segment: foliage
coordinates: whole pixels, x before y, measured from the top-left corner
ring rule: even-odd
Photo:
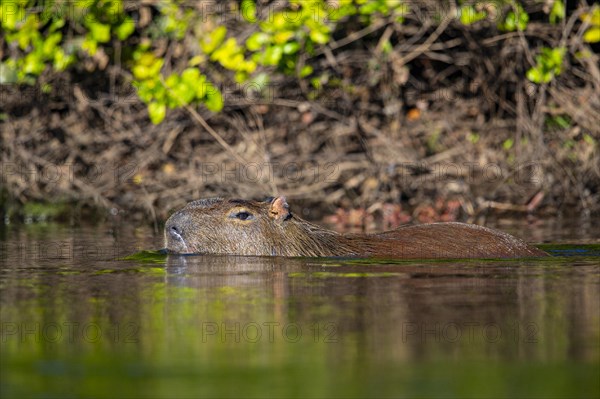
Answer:
[[[19,0],[3,2],[0,16],[8,45],[18,44],[18,48],[2,64],[3,68],[0,83],[33,83],[49,67],[60,72],[73,65],[76,60],[96,55],[99,50],[121,42],[123,47],[132,48],[132,57],[126,60],[140,98],[148,105],[149,115],[153,123],[160,123],[165,116],[167,108],[178,108],[194,102],[201,102],[211,111],[220,111],[223,106],[223,98],[218,88],[202,71],[213,68],[215,63],[234,73],[236,82],[243,83],[251,80],[266,83],[264,72],[253,76],[258,66],[273,67],[287,74],[297,73],[301,78],[311,74],[314,70],[308,65],[298,68],[300,53],[313,53],[317,46],[328,43],[337,22],[351,15],[393,14],[403,6],[400,1],[346,1],[334,8],[321,0],[291,1],[289,6],[262,19],[257,18],[255,2],[244,0],[239,10],[246,24],[254,26],[255,32],[241,44],[235,37],[228,37],[227,26],[216,24],[212,15],[206,17],[191,4],[175,0],[167,0],[156,3],[155,7],[160,15],[142,29],[125,10],[121,0],[75,1],[72,8],[70,2],[52,2]],[[166,39],[172,42],[183,42],[191,29],[197,44],[190,53],[186,68],[167,74],[165,70],[171,69],[172,65],[165,65],[165,57],[157,56],[152,44],[154,39]],[[66,32],[76,35],[74,40],[66,40]],[[40,7],[45,10],[39,15],[31,11]],[[126,40],[135,33],[135,40]]]
[[[596,5],[590,12],[582,14],[581,19],[584,23],[589,25],[588,29],[587,29],[583,35],[583,40],[588,43],[596,43],[600,42],[600,6]]]
[[[165,118],[167,110],[199,103],[215,113],[224,107],[224,99],[219,86],[231,79],[240,84],[250,84],[259,93],[277,73],[321,85],[321,76],[315,76],[315,66],[310,61],[331,43],[335,35],[346,31],[348,23],[364,27],[384,23],[402,24],[406,14],[414,4],[397,0],[341,0],[334,3],[323,0],[291,0],[285,4],[273,3],[265,12],[252,0],[225,3],[229,9],[220,13],[204,6],[212,2],[197,4],[178,0],[170,0],[134,5],[124,3],[120,0],[79,0],[73,1],[11,0],[2,2],[0,17],[4,39],[0,75],[0,84],[21,83],[34,84],[46,70],[61,72],[69,68],[79,68],[79,61],[87,60],[102,70],[108,61],[124,66],[123,73],[131,78],[141,100],[147,104],[152,123],[159,123]],[[460,1],[457,12],[461,23],[475,29],[486,20],[497,17],[497,30],[507,32],[527,30],[530,17],[519,0],[498,1],[493,8],[479,2]],[[566,49],[562,48],[543,48],[533,67],[527,73],[527,78],[536,83],[547,83],[560,74]],[[581,16],[581,22],[588,25],[583,37],[587,43],[600,41],[600,8],[596,7]],[[548,21],[554,24],[565,18],[562,0],[554,0],[548,14]],[[228,24],[221,18],[223,13],[236,14],[235,24]],[[168,55],[164,48],[178,48],[179,57]],[[388,52],[393,48],[387,41],[382,47]],[[500,15],[492,15],[492,8]],[[146,21],[142,15],[151,15]]]
[[[552,48],[544,47],[536,58],[536,65],[527,71],[527,78],[534,83],[548,83],[556,76],[561,74],[563,61],[566,50],[564,47]]]
[[[274,190],[312,198],[313,205],[339,206],[342,198],[353,205],[409,199],[415,205],[447,189],[441,179],[421,179],[427,168],[406,168],[403,159],[428,164],[436,153],[454,154],[452,162],[489,161],[508,169],[528,161],[540,166],[526,187],[509,177],[485,199],[524,204],[542,189],[547,203],[593,211],[598,209],[598,116],[597,76],[599,8],[588,2],[518,0],[437,2],[322,0],[299,1],[251,0],[200,1],[160,0],[137,2],[110,0],[5,0],[0,3],[0,116],[3,164],[10,166],[1,187],[15,203],[60,198],[112,210],[134,210],[156,221],[167,216],[168,211],[199,195],[218,195],[259,196]],[[489,205],[478,201],[480,181],[469,180],[459,189],[471,216]],[[259,178],[249,180],[236,172],[236,184],[227,184],[221,172],[268,161]],[[49,165],[68,165],[75,164],[69,180],[51,181],[39,177]],[[294,165],[300,178],[292,180],[280,165]],[[309,172],[313,165],[332,165],[339,162],[339,169],[318,168],[318,173]],[[178,116],[183,107],[201,126]],[[220,166],[218,171],[204,170],[205,162]],[[99,166],[105,169],[102,174],[89,174]],[[209,114],[210,125],[201,122]]]
[[[522,31],[526,30],[529,20],[529,16],[525,10],[523,9],[522,5],[515,1],[511,1],[510,7],[511,9],[507,13],[504,19],[499,22],[498,27],[501,31],[505,31],[510,32],[518,30],[518,31]]]

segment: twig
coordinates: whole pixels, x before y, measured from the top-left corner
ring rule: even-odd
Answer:
[[[247,161],[232,148],[201,116],[189,105],[185,105],[184,109],[185,108],[192,116],[198,122],[207,130],[212,137],[240,163],[247,164]]]
[[[405,64],[409,62],[423,53],[430,49],[429,48],[438,38],[454,18],[448,17],[443,20],[433,33],[429,36],[425,42],[420,45],[413,51],[405,56],[400,58],[398,61],[399,64]],[[452,5],[450,15],[454,15],[454,10],[456,9],[456,5],[453,2]]]
[[[198,112],[188,104],[182,106],[196,121],[200,123],[211,136],[227,151],[239,162],[243,164],[248,162],[239,154],[217,133],[205,120]],[[161,82],[163,85],[169,92],[173,96],[182,103],[185,103],[178,95],[168,88],[165,82],[161,76]]]
[[[333,41],[326,47],[331,51],[340,48],[349,44],[367,35],[376,31],[389,24],[389,21],[380,21],[380,22],[370,25],[358,31],[354,32],[346,37],[337,41]],[[316,52],[312,58],[321,55],[325,53],[325,49]]]

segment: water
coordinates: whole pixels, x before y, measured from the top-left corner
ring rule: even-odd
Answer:
[[[74,228],[57,225],[6,226],[1,232],[1,277],[0,393],[2,397],[196,397],[200,396],[353,397],[375,396],[434,397],[598,397],[600,393],[600,257],[598,245],[580,245],[576,247],[545,246],[559,256],[535,260],[479,261],[378,261],[359,259],[300,259],[212,256],[163,256],[151,253],[124,260],[137,251],[162,248],[162,239],[149,230],[115,226]],[[549,237],[555,242],[593,242],[598,233],[593,226],[555,229],[556,225],[542,224],[533,234],[539,242]],[[518,225],[504,225],[504,230],[527,237]]]

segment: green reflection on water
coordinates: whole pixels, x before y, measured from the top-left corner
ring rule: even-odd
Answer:
[[[151,263],[164,264],[166,259],[166,255],[160,251],[151,251],[145,250],[147,251],[141,251],[127,256],[122,259],[127,260],[140,262],[145,263]]]
[[[363,278],[368,277],[372,278],[377,277],[395,277],[403,275],[399,273],[386,272],[388,273],[366,272],[362,273],[358,272],[343,272],[339,273],[329,272],[313,272],[311,273],[289,273],[288,276],[293,278],[298,277],[304,278],[304,277],[327,278],[338,278],[342,277],[349,278]]]
[[[296,259],[228,257],[167,257],[153,253],[125,260],[111,251],[100,251],[111,256],[95,259],[40,259],[30,256],[23,260],[8,254],[1,275],[0,393],[2,397],[60,396],[109,397],[195,397],[199,396],[354,397],[374,396],[439,397],[599,397],[600,320],[598,314],[600,286],[597,258],[551,258],[540,260],[427,262],[351,259]]]

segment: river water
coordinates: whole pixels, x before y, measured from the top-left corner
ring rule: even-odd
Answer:
[[[555,256],[536,260],[407,261],[395,260],[236,257],[226,256],[170,256],[140,251],[161,249],[162,238],[150,229],[125,226],[73,227],[51,224],[10,225],[0,228],[1,274],[0,397],[193,397],[204,396],[349,397],[380,396],[409,397],[600,397],[600,253],[598,228],[590,223],[552,221],[534,225],[504,224],[501,229],[536,242],[551,242],[543,247]]]

